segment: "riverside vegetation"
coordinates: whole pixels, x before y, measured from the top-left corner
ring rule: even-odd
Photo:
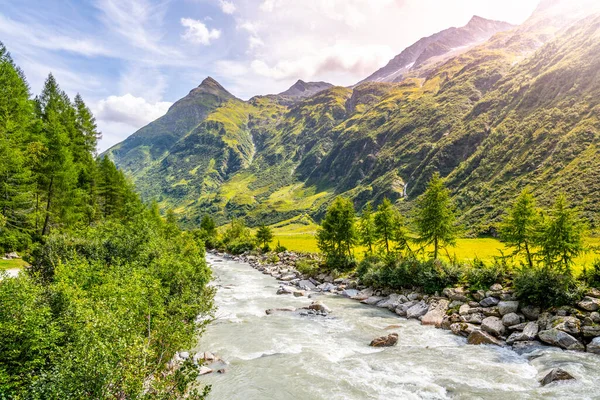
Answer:
[[[440,252],[453,245],[460,231],[449,192],[440,177],[434,174],[424,193],[416,202],[413,233],[397,208],[385,198],[375,211],[369,203],[357,219],[351,200],[337,197],[327,211],[316,237],[323,257],[300,257],[277,249],[276,254],[261,257],[249,256],[243,257],[258,269],[300,289],[282,286],[278,293],[304,296],[303,289],[338,293],[361,300],[367,304],[386,307],[402,316],[421,319],[423,323],[444,327],[464,336],[473,344],[505,344],[536,347],[535,340],[573,350],[600,351],[600,293],[600,260],[577,276],[573,272],[574,260],[586,249],[584,244],[585,224],[575,209],[569,206],[563,195],[558,195],[553,207],[548,210],[539,210],[531,193],[525,189],[507,212],[500,226],[501,236],[512,253],[500,256],[490,265],[478,260],[468,264],[439,260]],[[247,254],[259,242],[268,251],[266,244],[273,236],[267,227],[261,227],[255,238],[239,219],[224,231],[219,247],[235,254]],[[361,244],[367,253],[360,263],[355,260],[353,248]]]
[[[211,316],[213,291],[206,286],[212,274],[205,262],[203,243],[179,229],[172,216],[160,217],[157,206],[145,206],[124,176],[107,157],[95,157],[96,142],[99,136],[93,116],[79,95],[71,102],[52,76],[48,77],[41,94],[32,101],[23,72],[15,65],[6,49],[0,43],[0,249],[1,253],[19,251],[31,265],[15,278],[0,276],[0,399],[139,398],[169,399],[182,397],[203,398],[209,389],[188,385],[196,379],[198,366],[190,362],[182,366],[168,364],[178,349],[191,346],[204,324],[199,316]]]

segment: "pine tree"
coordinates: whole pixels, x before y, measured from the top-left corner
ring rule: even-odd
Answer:
[[[76,191],[77,179],[77,172],[74,165],[70,142],[70,134],[74,127],[74,112],[65,93],[61,90],[51,73],[46,81],[41,95],[36,99],[36,108],[42,124],[41,131],[41,140],[44,146],[43,156],[37,174],[37,213],[38,219],[36,225],[39,230],[39,234],[43,236],[48,234],[53,223],[70,222],[75,220],[72,216],[80,194]]]
[[[552,266],[556,265],[562,267],[566,273],[571,274],[571,267],[575,258],[582,254],[585,250],[584,240],[585,226],[577,212],[570,207],[565,196],[561,194],[557,199],[554,205],[549,218],[545,221],[537,242],[541,250],[541,254],[547,265]]]
[[[425,193],[418,198],[416,205],[416,224],[419,236],[418,241],[425,245],[433,245],[434,249],[433,255],[434,259],[438,259],[439,249],[449,245],[454,245],[456,240],[457,230],[455,223],[456,218],[454,213],[449,191],[445,186],[438,173],[435,173],[429,182]]]
[[[216,223],[212,217],[208,215],[204,215],[201,221],[200,225],[200,229],[201,229],[205,232],[208,237],[216,237],[217,233],[216,227]]]
[[[317,240],[319,249],[325,254],[331,265],[345,267],[352,255],[352,249],[356,242],[357,236],[354,224],[355,214],[353,203],[349,199],[341,197],[337,197],[329,207],[320,227],[317,233]]]
[[[373,208],[370,202],[365,207],[361,216],[358,227],[358,232],[360,239],[360,243],[366,247],[369,254],[373,255],[373,247],[376,241],[374,220],[373,215]]]
[[[77,94],[74,100],[74,105],[76,113],[76,129],[80,132],[83,139],[82,146],[88,154],[96,154],[98,141],[102,136],[98,130],[95,118],[90,110],[84,102],[80,94]]]
[[[268,251],[269,247],[269,243],[273,240],[274,236],[272,230],[267,226],[263,224],[259,227],[259,228],[256,234],[256,238],[258,242],[262,244],[262,248],[267,251]]]
[[[385,198],[378,208],[374,218],[375,236],[376,240],[383,249],[388,255],[394,250],[402,251],[411,249],[408,244],[408,239],[402,216],[389,199]],[[395,242],[395,249],[391,248]]]
[[[535,241],[537,232],[541,223],[540,214],[536,207],[535,199],[528,190],[523,190],[515,202],[507,217],[503,222],[500,228],[501,237],[509,246],[514,248],[514,255],[520,255],[524,250],[529,267],[533,269],[533,256],[531,247]]]
[[[5,243],[6,250],[13,250],[26,244],[23,238],[28,237],[31,224],[30,216],[33,196],[32,180],[28,157],[28,141],[30,137],[30,131],[34,118],[32,105],[29,99],[29,88],[22,72],[14,63],[5,47],[0,42],[0,218],[4,222],[0,230],[0,248]]]

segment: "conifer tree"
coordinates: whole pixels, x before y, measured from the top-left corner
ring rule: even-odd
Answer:
[[[433,255],[434,259],[438,259],[439,249],[449,245],[454,245],[456,240],[457,230],[455,223],[456,218],[454,212],[449,191],[445,186],[439,174],[435,173],[429,182],[426,191],[418,199],[416,205],[416,224],[419,236],[418,241],[425,245],[433,245],[434,249]]]
[[[357,236],[354,224],[355,212],[352,201],[346,198],[341,197],[337,197],[329,207],[320,227],[317,233],[317,240],[319,249],[324,253],[333,265],[344,264],[352,255],[352,248],[356,242]]]
[[[257,231],[256,236],[257,241],[262,244],[263,249],[268,251],[269,247],[269,243],[273,240],[274,236],[272,230],[267,226],[263,224],[262,224]]]
[[[575,258],[582,254],[585,250],[584,240],[585,226],[577,212],[570,207],[565,196],[561,194],[558,197],[551,211],[550,216],[544,223],[540,234],[538,237],[538,246],[540,247],[542,256],[547,265],[551,266],[555,265],[561,267],[566,273],[571,274],[571,268]]]
[[[375,227],[373,215],[373,208],[370,202],[365,207],[361,216],[358,227],[358,232],[360,239],[360,243],[366,247],[369,254],[373,255],[373,247],[376,241]]]
[[[408,243],[407,233],[404,224],[402,216],[389,199],[385,198],[378,208],[374,218],[375,236],[376,240],[383,249],[388,255],[394,250],[410,250]],[[391,247],[395,244],[395,248]]]
[[[540,214],[536,207],[535,199],[529,191],[525,189],[521,193],[515,202],[507,217],[503,222],[500,228],[501,237],[510,247],[514,248],[514,255],[518,255],[524,252],[529,267],[533,269],[533,256],[531,248],[535,241],[537,232],[541,223]]]

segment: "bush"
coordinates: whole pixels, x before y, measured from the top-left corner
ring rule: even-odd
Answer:
[[[256,246],[254,239],[247,237],[242,237],[233,240],[227,243],[225,247],[230,254],[237,255],[250,251],[255,250]]]
[[[432,294],[440,291],[447,287],[456,285],[461,279],[463,274],[463,270],[460,266],[453,264],[447,264],[437,260],[432,260],[423,262],[413,258],[381,260],[376,257],[369,257],[364,260],[359,267],[357,272],[363,284],[381,288],[388,288],[396,290],[410,288],[421,288],[425,293]]]
[[[287,249],[286,247],[281,245],[280,241],[278,239],[277,245],[274,250],[275,253],[281,253],[287,251]]]
[[[479,290],[486,290],[495,283],[502,283],[508,276],[508,269],[507,265],[500,261],[496,260],[493,264],[487,265],[480,260],[476,259],[465,272],[464,278],[470,289],[474,291]]]
[[[318,261],[314,260],[300,260],[296,262],[296,268],[301,274],[309,276],[316,276],[319,270],[319,265]]]
[[[353,257],[347,256],[341,256],[331,255],[326,258],[325,262],[326,268],[330,271],[347,272],[352,270],[357,267],[357,261]]]
[[[600,260],[596,260],[590,269],[584,267],[583,271],[580,278],[588,287],[600,288]]]
[[[544,308],[571,304],[580,297],[580,291],[574,278],[570,275],[551,267],[550,266],[533,268],[523,267],[517,270],[513,281],[515,293],[519,300],[526,304],[537,305]]]

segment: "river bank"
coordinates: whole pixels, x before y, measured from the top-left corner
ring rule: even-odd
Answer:
[[[306,257],[292,252],[278,254],[277,263],[270,263],[271,255],[242,255],[231,259],[247,263],[264,274],[272,276],[282,282],[276,294],[313,297],[321,293],[337,294],[375,307],[387,309],[402,317],[419,320],[423,324],[448,330],[457,335],[466,337],[469,344],[487,344],[512,347],[518,353],[528,353],[542,346],[554,346],[569,350],[600,354],[600,290],[590,289],[583,300],[576,305],[544,310],[535,306],[520,304],[511,289],[495,284],[487,290],[470,291],[465,287],[447,288],[433,297],[409,290],[394,292],[363,287],[356,280],[335,278],[322,273],[315,278],[304,276],[295,269],[296,262]],[[218,254],[223,257],[230,257],[225,254]]]
[[[595,398],[600,387],[600,357],[589,353],[566,351],[545,345],[521,356],[507,347],[466,345],[466,338],[453,335],[448,331],[421,325],[417,319],[402,318],[386,309],[367,305],[355,300],[325,292],[318,295],[316,291],[306,292],[306,296],[276,295],[281,283],[268,274],[261,273],[244,262],[209,254],[207,258],[213,269],[217,291],[215,302],[218,307],[215,321],[211,323],[192,352],[212,351],[228,362],[226,374],[213,373],[199,377],[200,384],[213,384],[211,399],[275,399],[290,398],[323,399],[470,399],[475,398],[500,399]],[[567,371],[577,379],[543,386],[539,383],[551,369],[560,367]],[[371,339],[397,332],[399,340],[396,346],[387,348],[368,347]],[[314,300],[319,300],[331,309],[330,315],[301,315]],[[296,312],[282,311],[267,315],[266,309],[295,308]]]

